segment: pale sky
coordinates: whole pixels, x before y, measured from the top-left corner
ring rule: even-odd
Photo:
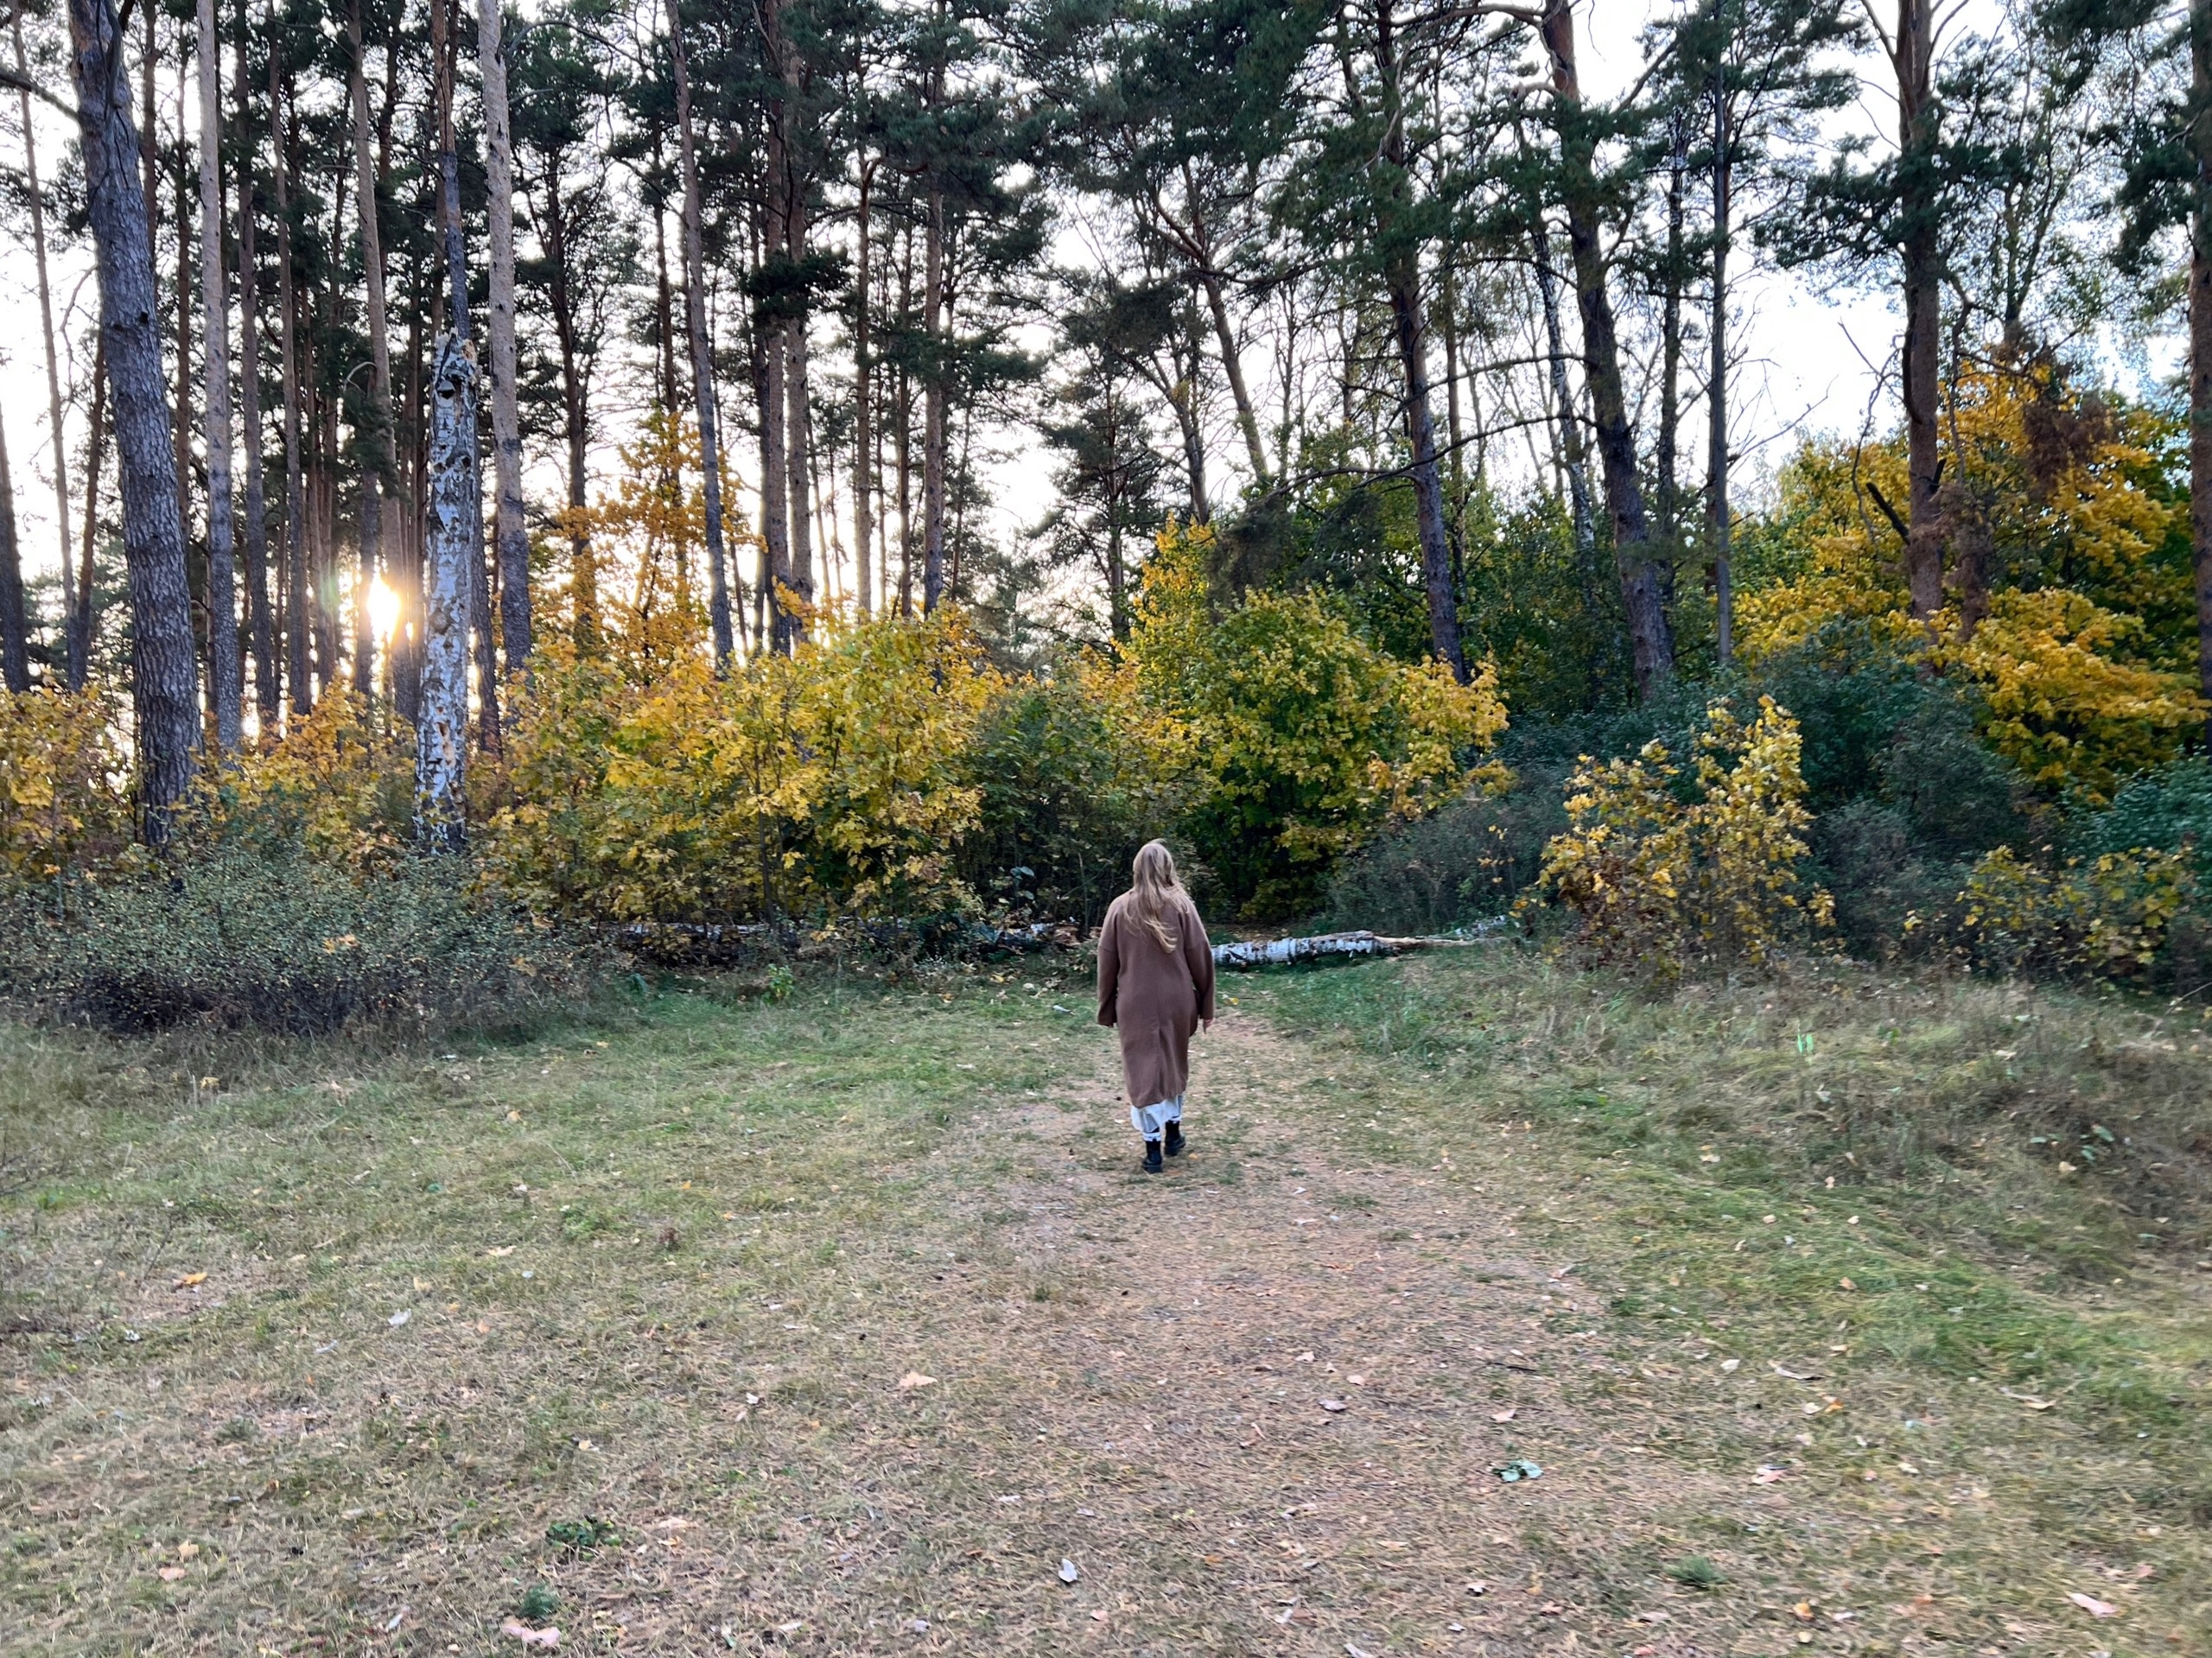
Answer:
[[[1756,489],[1758,480],[1803,433],[1856,434],[1866,421],[1879,369],[1893,357],[1897,312],[1891,292],[1816,292],[1795,275],[1761,272],[1742,279],[1736,295],[1741,365],[1737,377],[1738,444],[1745,458],[1737,479],[1739,499]],[[0,261],[0,422],[4,422],[26,574],[52,569],[57,553],[45,374],[32,258],[27,247],[10,244]],[[1589,0],[1580,13],[1586,87],[1600,97],[1624,87],[1641,67],[1637,40],[1646,20],[1663,10],[1663,0]],[[1035,524],[1050,499],[1050,465],[1036,454],[1020,454],[997,470],[1002,528]],[[86,250],[58,250],[52,273],[58,328],[78,308],[96,303]],[[33,103],[41,177],[50,181],[73,134],[73,125],[52,109]],[[1885,133],[1894,117],[1876,79],[1854,109],[1836,118],[1838,130]],[[0,150],[10,167],[21,167],[22,149],[16,98],[0,93]],[[546,454],[530,482],[532,497],[551,497],[560,487],[553,455]],[[80,492],[81,415],[72,412],[68,436],[73,490]],[[1968,0],[1967,26],[1985,25],[1996,15],[1995,0]],[[614,461],[611,441],[594,460],[602,479]],[[1878,428],[1893,418],[1886,397],[1873,410]],[[748,480],[753,468],[741,452],[740,463]]]

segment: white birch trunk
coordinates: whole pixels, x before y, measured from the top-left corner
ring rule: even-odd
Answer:
[[[474,447],[476,386],[475,366],[450,328],[437,338],[431,375],[430,473],[423,569],[423,645],[417,742],[415,823],[418,845],[427,852],[457,851],[465,840],[464,804],[468,729],[469,635],[472,612],[471,566],[476,544],[471,522],[479,520],[480,499]]]

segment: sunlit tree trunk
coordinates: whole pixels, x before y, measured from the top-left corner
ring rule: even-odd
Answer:
[[[70,0],[69,20],[88,219],[95,246],[109,391],[121,468],[124,548],[132,616],[132,685],[143,833],[155,845],[167,842],[173,812],[190,785],[200,735],[182,519],[176,510],[175,458],[167,407],[152,257],[134,130],[122,87],[118,22],[107,0]]]
[[[206,349],[204,436],[207,457],[209,674],[219,748],[235,755],[243,745],[242,692],[236,611],[229,372],[228,306],[223,251],[220,130],[221,93],[214,0],[198,0],[198,67],[200,125],[200,254]]]

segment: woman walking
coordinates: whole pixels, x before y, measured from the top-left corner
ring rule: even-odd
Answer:
[[[1185,1147],[1179,1124],[1189,1070],[1188,1048],[1193,1029],[1211,1027],[1215,1011],[1214,966],[1210,943],[1196,907],[1179,880],[1172,854],[1164,842],[1148,842],[1135,856],[1131,889],[1113,902],[1101,928],[1098,946],[1098,1023],[1118,1027],[1126,1089],[1133,1124],[1145,1140],[1144,1171],[1155,1174],[1163,1169],[1162,1153],[1179,1156]]]

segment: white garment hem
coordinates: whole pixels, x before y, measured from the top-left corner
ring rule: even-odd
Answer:
[[[1147,1142],[1161,1139],[1166,1124],[1179,1122],[1182,1113],[1182,1096],[1142,1107],[1132,1107],[1130,1115],[1133,1126]]]

